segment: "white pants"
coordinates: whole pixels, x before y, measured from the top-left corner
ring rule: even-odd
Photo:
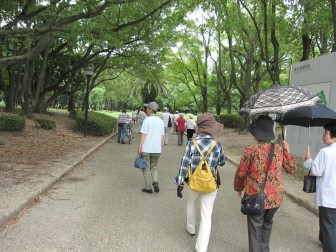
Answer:
[[[187,229],[189,233],[193,234],[195,233],[196,215],[196,206],[199,199],[200,203],[200,207],[201,217],[198,235],[195,248],[197,252],[203,252],[207,251],[207,249],[210,237],[211,227],[211,219],[214,202],[217,194],[217,189],[213,192],[209,193],[202,193],[196,192],[188,188],[189,194],[187,208]]]

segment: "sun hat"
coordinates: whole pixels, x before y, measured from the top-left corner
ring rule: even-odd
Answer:
[[[193,116],[191,115],[189,115],[189,119],[193,119]]]
[[[144,104],[145,107],[148,107],[152,109],[154,113],[155,112],[159,109],[159,108],[158,104],[155,102],[151,102],[147,104]]]
[[[259,116],[258,116],[257,120],[252,123],[249,128],[250,133],[257,139],[259,140],[263,140],[270,141],[275,139],[275,136],[273,128],[274,124],[273,120],[269,116],[261,115]]]
[[[168,109],[169,108],[165,107],[164,106],[163,111],[167,111]]]
[[[208,112],[207,112],[200,115],[197,120],[197,134],[207,134],[214,135],[222,132],[224,127],[224,125],[220,123],[218,123],[212,114]]]
[[[180,113],[179,115],[180,117],[184,117],[184,113]]]

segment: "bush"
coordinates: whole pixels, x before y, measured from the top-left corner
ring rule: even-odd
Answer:
[[[49,130],[54,129],[56,129],[56,122],[52,120],[45,118],[39,118],[35,119],[35,121],[38,127]]]
[[[230,128],[240,129],[243,128],[244,121],[243,117],[239,115],[227,114],[221,114],[219,115],[215,115],[216,120],[221,123],[224,124],[225,127]]]
[[[88,120],[87,133],[92,135],[99,136],[104,136],[110,134],[115,131],[116,128],[117,118],[112,117],[107,115],[92,111],[88,111]],[[83,111],[79,111],[81,112],[77,112],[76,121],[76,128],[81,131],[84,131],[84,116],[85,116]]]
[[[78,112],[75,110],[69,112],[69,117],[73,119],[76,119],[77,115]]]
[[[21,116],[17,115],[13,115],[7,114],[9,115],[0,115],[0,130],[13,131],[22,131],[25,126],[25,118]]]

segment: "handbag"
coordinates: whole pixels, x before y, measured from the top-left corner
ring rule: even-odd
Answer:
[[[244,194],[243,198],[241,200],[241,212],[246,215],[259,215],[264,213],[264,186],[265,186],[268,175],[269,168],[271,163],[272,163],[272,158],[274,151],[274,144],[272,143],[268,158],[269,161],[264,181],[263,182],[260,192],[258,194],[250,195]]]
[[[169,115],[168,122],[168,127],[172,127],[172,121],[170,116]]]
[[[134,165],[135,168],[144,169],[147,167],[147,162],[142,155],[138,155],[135,160]]]
[[[316,191],[316,176],[311,176],[310,174],[311,170],[309,170],[308,175],[304,176],[304,178],[303,191],[307,193],[315,193]]]

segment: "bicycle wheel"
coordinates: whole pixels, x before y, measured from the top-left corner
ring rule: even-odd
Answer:
[[[132,138],[132,131],[133,130],[129,129],[129,133],[128,137],[129,143],[130,145]]]

